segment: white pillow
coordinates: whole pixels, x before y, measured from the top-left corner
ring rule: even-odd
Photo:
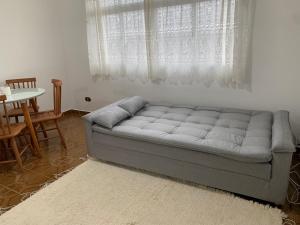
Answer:
[[[138,111],[144,107],[147,103],[142,97],[138,96],[134,96],[120,103],[119,106],[120,107],[127,111],[132,116]]]
[[[115,124],[116,126],[116,124],[130,116],[130,115],[128,112],[121,108],[117,106],[113,106],[101,111],[100,111],[94,115],[93,116],[93,122],[97,123],[99,125],[107,128],[112,129]]]

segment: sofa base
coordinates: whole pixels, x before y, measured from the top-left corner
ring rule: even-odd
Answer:
[[[279,195],[272,189],[271,180],[262,179],[256,177],[206,166],[181,160],[166,157],[159,155],[146,153],[146,152],[127,149],[127,146],[122,147],[113,145],[121,138],[98,133],[93,135],[92,142],[89,148],[89,156],[94,158],[119,164],[160,174],[187,181],[193,182],[202,185],[224,190],[274,203],[279,205],[283,204],[285,198]],[[109,137],[112,144],[108,144],[105,137]],[[126,140],[132,142],[136,142],[136,140]],[[149,143],[145,143],[146,146]],[[154,144],[152,144],[155,149]]]

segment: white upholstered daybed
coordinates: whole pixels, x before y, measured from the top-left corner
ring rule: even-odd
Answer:
[[[285,200],[288,184],[292,155],[295,150],[289,122],[289,113],[285,111],[271,112],[209,107],[148,103],[143,98],[137,96],[127,98],[95,111],[84,116],[86,127],[88,153],[91,157],[157,173],[248,196],[282,205]]]

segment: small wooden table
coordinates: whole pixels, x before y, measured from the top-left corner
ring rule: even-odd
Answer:
[[[33,150],[33,154],[39,156],[37,157],[41,157],[41,152],[38,141],[32,122],[28,108],[27,100],[28,101],[29,100],[35,112],[39,111],[38,110],[36,103],[35,98],[44,94],[45,93],[45,89],[41,88],[23,88],[25,89],[20,88],[20,89],[11,89],[12,95],[8,96],[7,97],[6,103],[9,103],[20,102],[24,116],[24,120],[29,130],[32,140],[34,149]]]

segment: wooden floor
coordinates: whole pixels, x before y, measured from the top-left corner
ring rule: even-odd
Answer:
[[[78,112],[69,112],[65,114],[60,123],[68,146],[67,150],[62,147],[58,138],[51,139],[47,142],[41,143],[41,147],[43,152],[43,158],[39,159],[33,156],[29,153],[24,156],[24,167],[25,171],[23,173],[19,171],[17,166],[13,165],[0,165],[0,214],[24,200],[45,185],[54,181],[59,177],[66,173],[71,169],[77,166],[86,160],[87,148],[86,150],[83,121],[80,118],[82,114]],[[285,204],[282,209],[288,214],[290,218],[300,225],[300,205],[296,206]],[[295,163],[300,161],[300,159],[294,159]],[[57,135],[54,131],[52,135]]]
[[[42,150],[44,156],[40,159],[32,156],[30,152],[27,153],[23,159],[25,171],[23,173],[18,170],[18,167],[13,164],[11,166],[5,165],[0,165],[0,210],[4,211],[17,204],[31,195],[35,191],[39,189],[44,185],[55,180],[64,173],[82,163],[86,158],[87,151],[86,149],[83,124],[80,118],[80,114],[72,112],[73,113],[67,113],[62,119],[60,124],[67,143],[67,150],[62,147],[59,138],[50,139],[48,142],[42,142],[40,143]],[[57,136],[57,134],[54,130],[53,132],[49,132],[50,136]]]

